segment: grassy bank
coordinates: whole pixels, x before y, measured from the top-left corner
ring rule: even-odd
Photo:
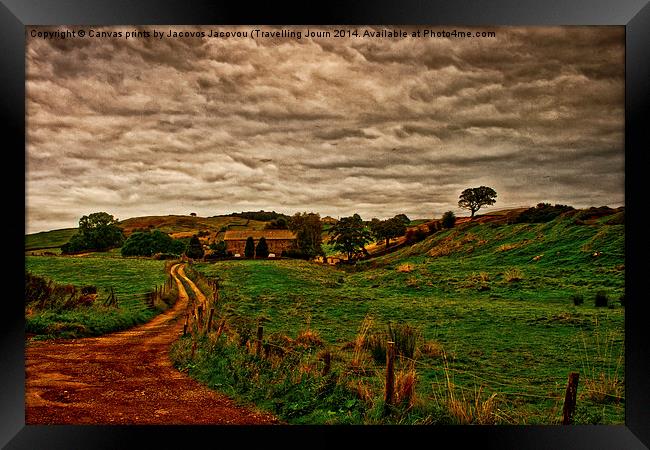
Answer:
[[[220,314],[233,320],[262,320],[267,338],[281,348],[308,329],[323,342],[309,357],[314,368],[320,364],[316,354],[326,349],[333,351],[333,369],[345,374],[344,385],[365,400],[359,414],[345,415],[345,421],[371,423],[383,395],[383,360],[373,357],[373,347],[364,342],[362,353],[356,346],[365,317],[371,319],[365,337],[385,335],[389,325],[407,324],[413,326],[416,349],[411,358],[399,361],[399,367],[407,372],[411,364],[416,376],[415,401],[406,423],[445,419],[432,405],[446,405],[447,411],[458,398],[476,403],[477,391],[480,405],[488,401],[496,423],[555,424],[561,415],[567,376],[572,370],[580,373],[577,423],[624,423],[623,372],[624,310],[619,301],[624,291],[624,225],[576,225],[569,216],[545,224],[473,225],[438,233],[413,246],[359,265],[351,271],[299,261],[228,261],[194,266],[209,277],[221,277]],[[211,356],[183,363],[197,373],[211,373],[216,362]],[[303,417],[285,416],[294,421],[328,422],[308,415]],[[595,295],[608,297],[609,307],[595,307]],[[261,399],[241,392],[240,397],[264,403]],[[265,393],[270,398],[283,398],[283,394]],[[576,296],[584,298],[584,304],[573,304]],[[238,382],[229,380],[235,391]]]
[[[71,285],[79,288],[91,285],[97,287],[97,299],[90,306],[77,306],[71,309],[50,305],[44,308],[31,308],[26,304],[26,332],[36,338],[69,338],[98,335],[127,328],[147,321],[167,307],[167,302],[157,303],[153,309],[148,307],[144,297],[155,286],[159,286],[166,282],[165,262],[141,259],[124,259],[93,257],[34,257],[26,256],[26,270],[33,274],[45,277],[58,285]],[[105,301],[113,290],[117,304],[105,305]],[[171,303],[176,297],[171,292],[166,300]]]

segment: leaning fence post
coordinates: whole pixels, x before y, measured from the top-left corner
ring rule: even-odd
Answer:
[[[261,356],[262,341],[263,335],[263,328],[262,326],[258,326],[257,332],[256,351],[256,356],[259,357]]]
[[[569,425],[573,423],[573,417],[576,407],[576,400],[577,390],[579,378],[579,373],[575,372],[571,372],[569,375],[566,390],[563,411],[563,418],[562,425]]]
[[[326,376],[329,372],[331,368],[331,353],[329,350],[324,353],[323,357],[324,363],[324,367],[322,373],[323,376]]]
[[[384,401],[385,405],[385,412],[387,412],[389,406],[393,404],[394,390],[394,341],[387,341],[386,364],[386,370],[385,393],[385,397]]]

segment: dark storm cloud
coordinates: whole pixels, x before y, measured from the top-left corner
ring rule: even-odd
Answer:
[[[151,39],[97,38],[50,40],[27,38],[27,231],[76,226],[79,216],[103,209],[120,218],[151,214],[216,214],[249,209],[265,209],[285,212],[310,211],[337,216],[359,213],[365,218],[390,216],[402,211],[410,216],[435,217],[450,209],[460,213],[456,206],[461,189],[482,184],[494,187],[499,195],[495,208],[535,204],[542,201],[572,204],[577,207],[624,204],[624,29],[620,27],[523,28],[494,28],[497,38],[473,39],[307,38],[245,39],[177,38]],[[146,31],[147,27],[99,28],[95,31]],[[173,27],[177,31],[195,31],[199,28]]]

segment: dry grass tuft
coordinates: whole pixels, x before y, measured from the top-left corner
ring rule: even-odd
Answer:
[[[504,279],[508,282],[514,282],[521,281],[523,278],[523,273],[520,269],[516,268],[510,268],[504,271]]]
[[[432,341],[426,341],[420,345],[418,349],[420,354],[429,357],[435,358],[442,357],[443,353],[443,349],[440,343]]]
[[[366,337],[368,333],[372,326],[373,321],[372,316],[368,314],[365,316],[355,339],[355,342],[353,356],[351,363],[352,367],[357,369],[361,368],[364,358],[363,359],[364,353],[365,343]]]
[[[297,345],[307,347],[322,347],[324,344],[322,339],[317,331],[309,329],[299,332],[294,342]]]
[[[466,397],[465,393],[462,389],[458,389],[450,377],[446,355],[443,355],[444,359],[444,366],[446,382],[443,391],[438,394],[434,393],[436,400],[441,406],[445,407],[458,424],[469,424],[492,425],[496,424],[498,419],[498,406],[496,398],[497,394],[494,393],[486,398],[483,394],[483,387],[474,390],[473,397]]]
[[[414,405],[415,399],[415,389],[417,381],[417,375],[413,361],[407,367],[398,371],[395,375],[395,399],[397,404],[401,404],[405,406],[409,409]]]
[[[398,272],[409,273],[414,269],[414,265],[408,263],[404,263],[397,267],[397,269],[396,269]]]

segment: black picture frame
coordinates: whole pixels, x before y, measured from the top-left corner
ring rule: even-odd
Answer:
[[[6,196],[12,199],[12,209],[6,212],[5,236],[13,236],[5,279],[9,288],[3,303],[0,362],[2,418],[0,422],[0,445],[13,449],[128,448],[134,445],[161,448],[196,445],[190,442],[198,438],[222,446],[226,438],[236,438],[239,446],[247,440],[276,439],[285,445],[338,444],[333,440],[342,433],[359,437],[369,444],[373,441],[422,442],[428,445],[470,445],[480,448],[519,449],[641,449],[650,447],[650,396],[647,382],[649,351],[643,290],[644,258],[643,197],[644,172],[648,166],[648,115],[650,68],[650,6],[646,0],[582,0],[574,2],[522,0],[467,0],[422,2],[416,0],[303,3],[295,6],[279,6],[276,1],[258,5],[248,2],[173,1],[83,0],[51,1],[43,0],[0,0],[0,78],[2,122],[5,132],[5,158],[11,160],[3,178]],[[624,25],[626,29],[625,187],[626,215],[626,342],[625,347],[626,417],[624,426],[562,426],[348,427],[274,427],[270,428],[147,426],[25,426],[24,414],[24,313],[19,279],[23,276],[24,244],[17,236],[25,231],[24,215],[19,210],[25,206],[25,144],[25,27],[31,25],[60,25],[65,24],[117,25],[122,24],[331,24],[532,25]]]

